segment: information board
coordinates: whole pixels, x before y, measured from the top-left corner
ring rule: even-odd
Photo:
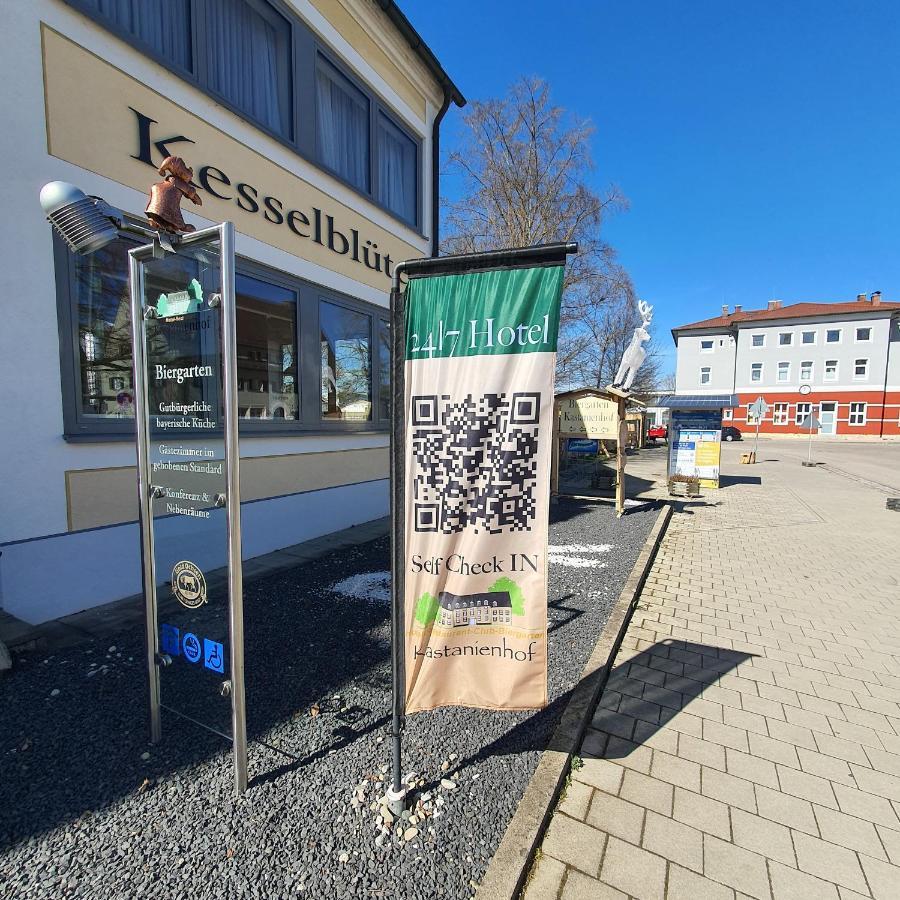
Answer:
[[[243,634],[235,322],[233,227],[228,223],[181,238],[174,251],[154,245],[130,250],[142,546],[150,678],[151,738],[160,740],[164,710],[167,731],[179,731],[196,723],[233,741],[235,752],[235,784],[239,793],[246,788],[247,776],[243,673]]]
[[[669,477],[677,474],[699,478],[701,486],[715,488],[719,486],[721,439],[721,410],[672,410],[669,426]]]

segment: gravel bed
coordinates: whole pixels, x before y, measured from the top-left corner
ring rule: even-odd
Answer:
[[[616,522],[611,507],[570,503],[555,506],[550,538],[550,707],[540,712],[503,713],[451,708],[409,717],[404,740],[404,772],[416,773],[416,791],[429,794],[430,817],[402,828],[409,840],[390,833],[377,845],[376,813],[370,806],[382,792],[389,761],[389,611],[377,578],[351,580],[369,600],[329,591],[341,579],[387,569],[388,541],[381,539],[247,585],[245,592],[247,691],[251,786],[244,798],[233,797],[230,748],[220,737],[165,713],[163,742],[152,747],[147,740],[141,628],[49,655],[18,656],[14,670],[0,680],[0,896],[14,898],[216,898],[470,897],[480,881],[658,512],[636,511]]]

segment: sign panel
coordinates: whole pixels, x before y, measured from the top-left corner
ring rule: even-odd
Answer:
[[[566,444],[566,449],[569,454],[584,455],[590,456],[599,454],[599,440],[595,439],[575,438],[568,438]]]
[[[406,525],[404,562],[406,709],[411,712],[449,705],[504,709],[540,708],[547,704],[547,545],[554,375],[563,267],[551,266],[412,278],[407,290],[405,483]]]
[[[583,436],[589,438],[612,440],[618,440],[618,406],[616,401],[601,397],[590,396],[562,398],[558,403],[559,413],[559,433],[563,435],[570,434]]]
[[[701,486],[715,488],[719,487],[719,475],[721,444],[721,410],[672,410],[669,427],[670,444],[669,449],[669,477],[676,474],[697,477],[700,481]]]
[[[229,594],[225,579],[208,582],[209,571],[225,566],[228,558],[224,424],[223,348],[220,256],[218,242],[182,249],[161,259],[148,259],[143,265],[144,305],[157,313],[144,321],[145,346],[144,361],[148,445],[147,462],[153,516],[152,551],[156,580],[156,605],[159,648],[172,661],[159,669],[160,705],[230,738],[232,727],[231,701],[221,693],[222,680],[230,676]]]

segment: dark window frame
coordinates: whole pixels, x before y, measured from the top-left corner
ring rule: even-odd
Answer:
[[[288,5],[278,0],[242,0],[255,8],[267,6],[289,23],[291,29],[289,102],[291,135],[285,138],[205,84],[200,74],[209,69],[197,36],[198,20],[195,0],[189,0],[192,71],[178,65],[132,34],[96,12],[82,0],[63,0],[71,7],[137,51],[186,82],[249,124],[309,162],[419,236],[424,238],[423,141],[373,88],[360,80]],[[364,191],[326,165],[317,153],[315,80],[317,61],[319,54],[368,98],[369,106],[369,191]],[[379,111],[416,146],[416,190],[415,221],[411,222],[379,200],[377,194],[377,115]]]
[[[378,351],[381,323],[387,321],[387,309],[247,258],[237,256],[235,273],[268,282],[295,293],[297,305],[295,340],[299,397],[299,419],[239,419],[240,437],[259,437],[365,433],[387,433],[390,422],[379,415],[379,402],[382,374]],[[372,350],[372,421],[325,420],[321,418],[321,364],[319,299],[365,314],[369,320],[370,346]],[[81,395],[81,376],[77,321],[76,257],[58,236],[53,234],[53,250],[55,267],[63,424],[62,438],[70,442],[132,441],[135,433],[134,419],[92,417],[84,413]],[[139,242],[128,238],[121,238],[133,246],[139,246]]]

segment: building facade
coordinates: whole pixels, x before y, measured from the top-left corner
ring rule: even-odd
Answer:
[[[749,406],[762,395],[770,409],[759,425],[760,432],[774,436],[807,433],[800,425],[811,412],[821,421],[820,437],[900,437],[900,304],[883,301],[878,291],[870,296],[861,293],[854,302],[784,304],[772,300],[765,310],[745,311],[723,307],[722,315],[673,329],[676,346],[676,394],[737,394],[739,406],[724,410],[724,420],[742,429],[756,429],[756,420],[749,414]]]
[[[394,264],[433,253],[437,241],[436,164],[440,121],[451,104],[464,105],[463,97],[393,2],[382,0],[36,0],[5,5],[2,69],[5,155],[17,168],[2,184],[3,326],[0,330],[0,398],[9,415],[0,442],[0,608],[33,624],[141,592],[127,268],[130,239],[121,239],[89,256],[75,257],[53,234],[36,200],[43,183],[63,179],[129,213],[142,215],[161,160],[175,154],[191,165],[203,206],[184,205],[185,220],[199,228],[230,219],[237,231],[237,329],[244,556],[248,558],[381,517],[388,509],[388,297]],[[212,568],[225,562],[194,541],[178,515],[157,519],[157,532]],[[195,276],[186,263],[184,285]]]

